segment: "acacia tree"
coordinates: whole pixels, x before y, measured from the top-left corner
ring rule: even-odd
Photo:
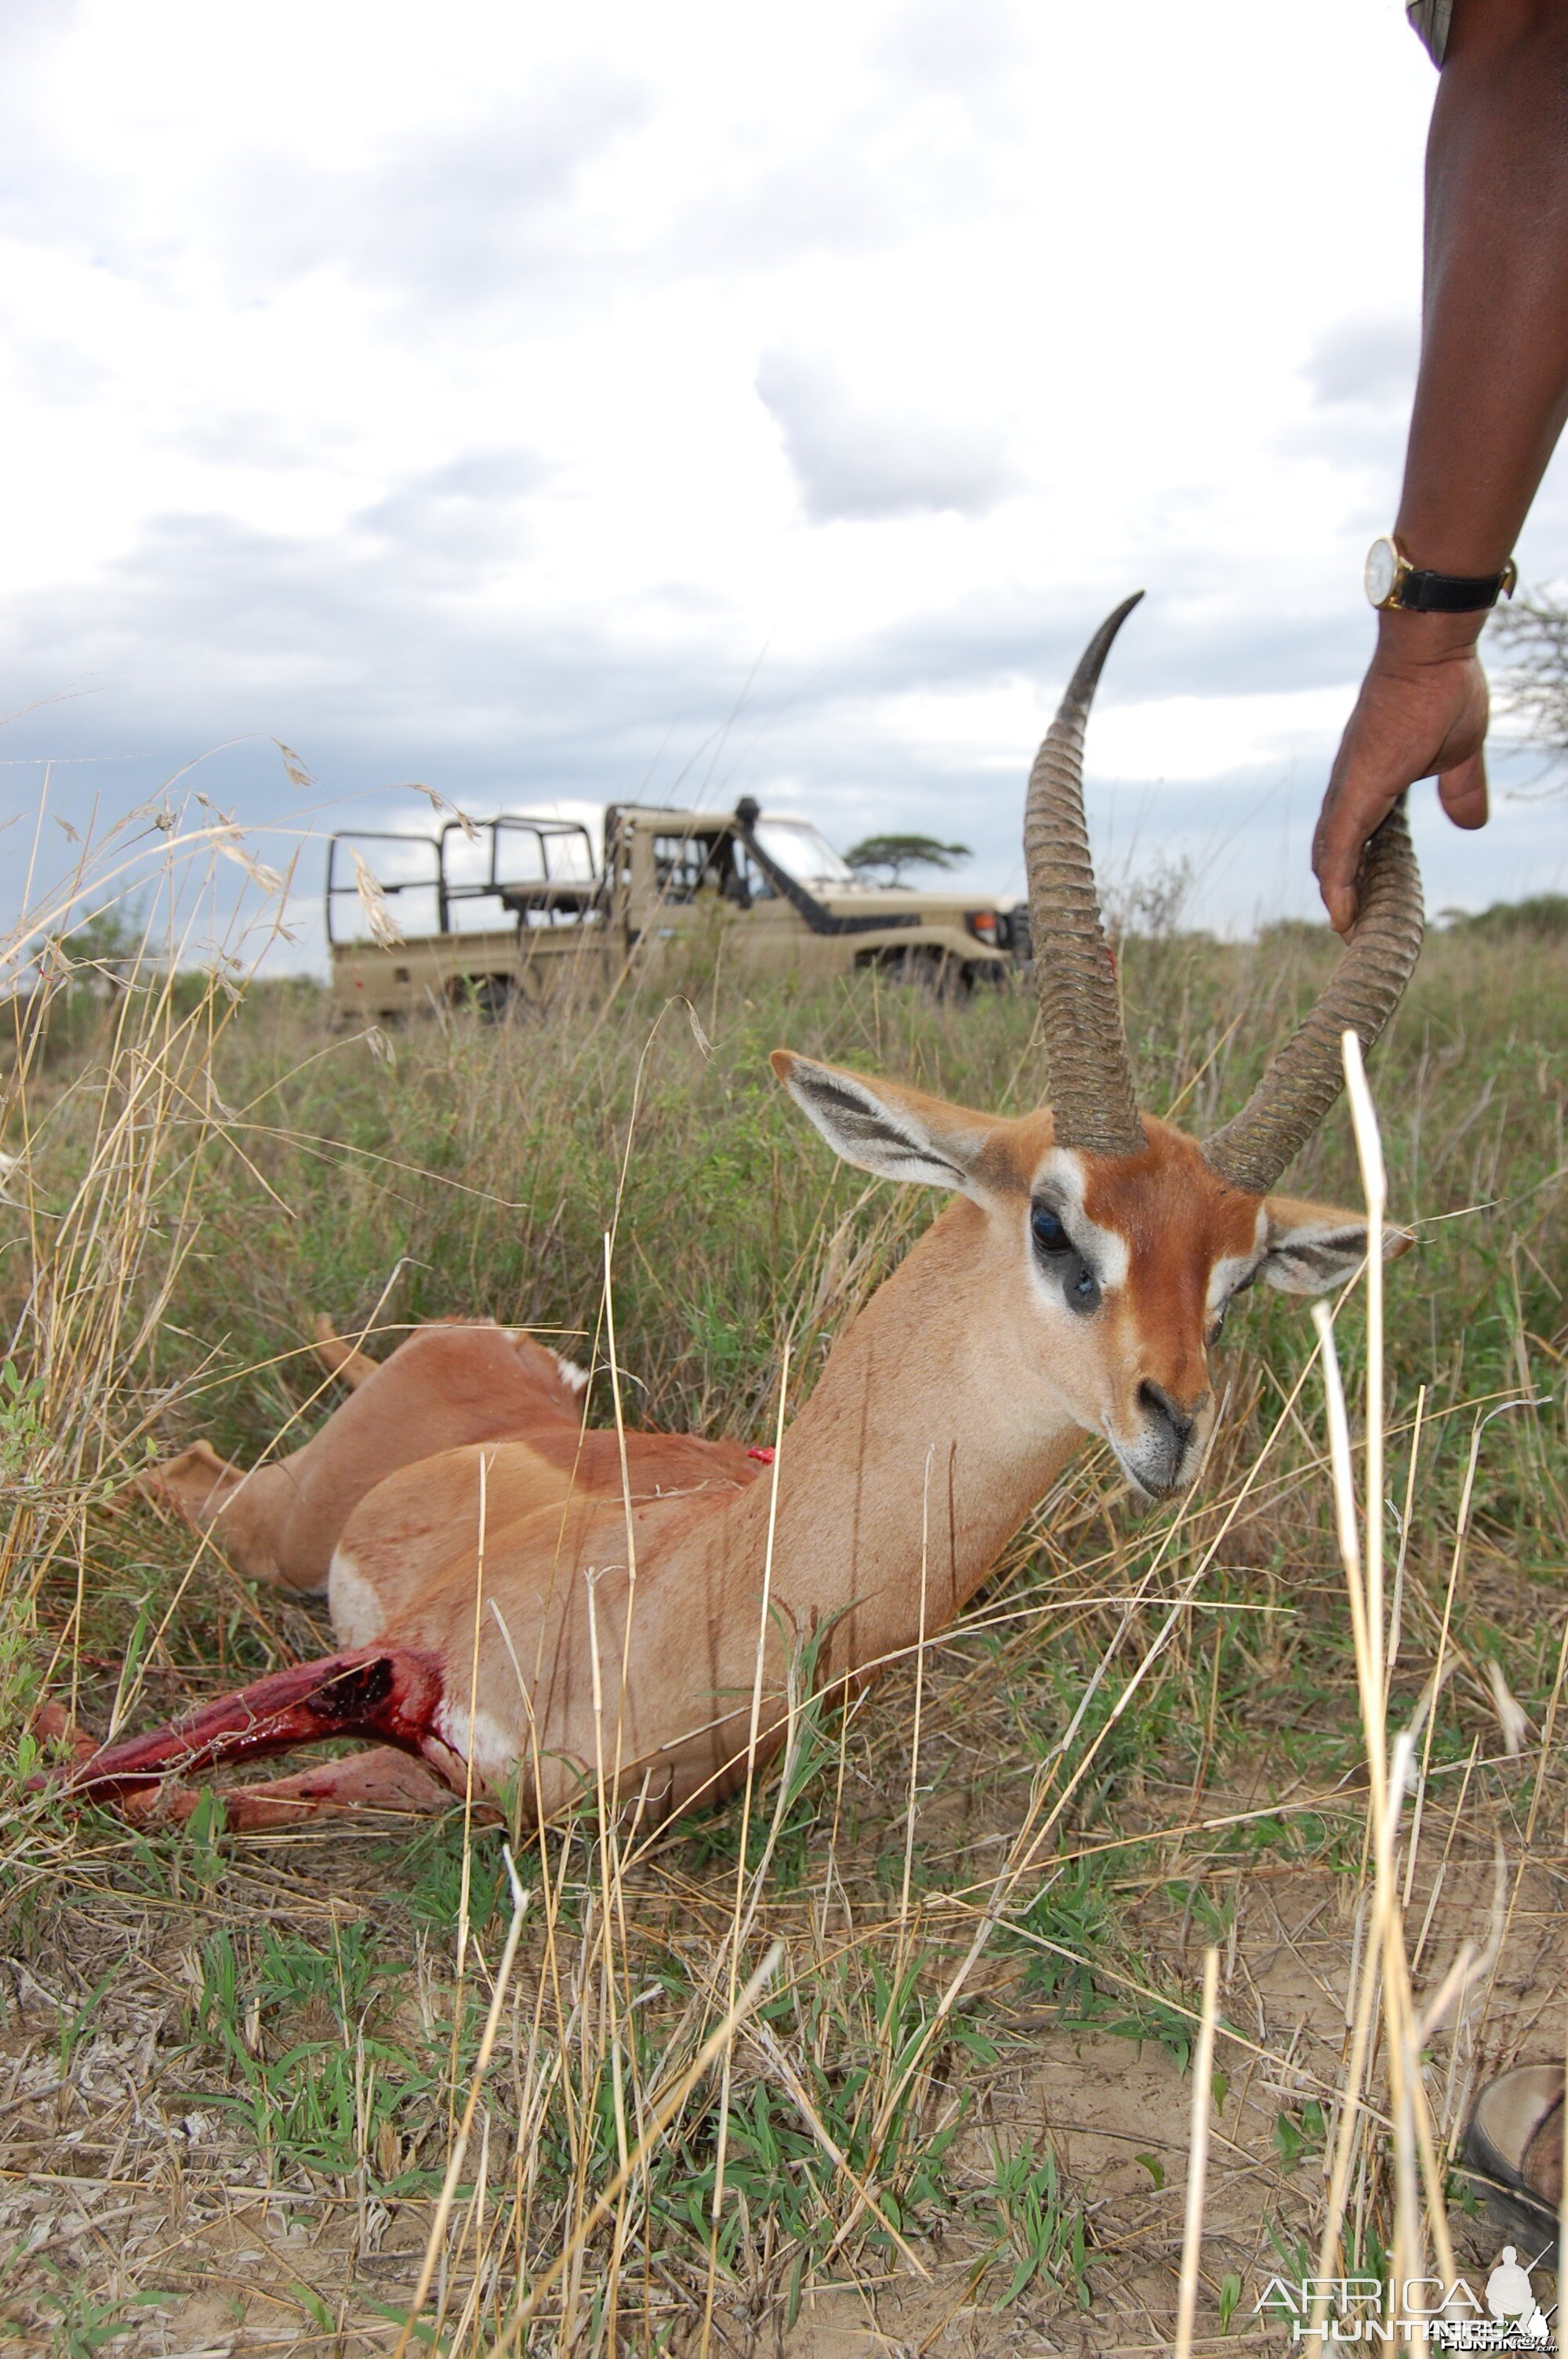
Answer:
[[[1521,736],[1556,757],[1568,757],[1568,603],[1542,590],[1496,610],[1487,638],[1507,651],[1510,660],[1498,672],[1495,698],[1500,712],[1522,723]]]
[[[904,869],[923,865],[948,871],[971,855],[969,847],[961,843],[943,843],[930,836],[915,833],[871,836],[850,849],[844,856],[848,864],[859,874],[869,876],[875,871],[883,872],[881,881],[892,885],[902,883]]]

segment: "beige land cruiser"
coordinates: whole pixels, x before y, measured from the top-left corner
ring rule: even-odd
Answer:
[[[344,832],[330,839],[326,900],[334,1008],[343,1019],[398,1017],[437,1005],[470,1004],[496,1016],[514,1007],[546,1008],[568,994],[603,992],[627,974],[652,972],[676,949],[693,950],[693,930],[713,933],[726,973],[820,979],[876,964],[894,978],[962,990],[1008,973],[1030,955],[1027,908],[1005,909],[975,896],[863,884],[808,821],[763,814],[749,797],[728,814],[612,804],[605,814],[605,860],[597,864],[587,828],[573,822],[525,814],[445,825],[437,836]]]

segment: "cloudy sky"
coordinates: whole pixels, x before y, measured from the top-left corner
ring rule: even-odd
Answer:
[[[279,864],[299,845],[297,959],[318,960],[320,837],[334,825],[420,824],[416,779],[475,810],[739,796],[814,815],[838,843],[889,826],[963,837],[988,887],[1012,887],[1027,758],[1080,641],[1129,588],[1150,593],[1118,648],[1091,736],[1092,821],[1113,875],[1187,853],[1200,868],[1195,915],[1230,925],[1314,906],[1305,850],[1329,756],[1371,639],[1359,560],[1392,513],[1414,352],[1422,141],[1435,79],[1396,0],[1318,0],[1312,9],[1169,0],[795,0],[792,7],[309,1],[223,9],[176,0],[9,0],[0,17],[0,297],[7,524],[0,548],[0,821],[13,908],[49,767],[35,875],[63,870],[77,832],[119,818],[179,766]],[[1419,832],[1433,908],[1568,883],[1568,810],[1509,800],[1481,843],[1447,831],[1424,788]],[[1521,549],[1527,579],[1560,574],[1568,494],[1557,470]],[[296,747],[314,783],[291,783],[272,740]]]

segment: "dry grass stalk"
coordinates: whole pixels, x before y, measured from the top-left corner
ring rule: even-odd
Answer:
[[[1191,2359],[1196,2310],[1208,2154],[1210,2110],[1212,2106],[1215,2035],[1217,2014],[1219,1952],[1212,1944],[1206,1950],[1199,2035],[1194,2060],[1187,2178],[1174,2359]]]
[[[1357,1036],[1343,1037],[1346,1082],[1368,1216],[1366,1494],[1362,1540],[1358,1528],[1348,1423],[1334,1336],[1334,1315],[1325,1304],[1314,1305],[1324,1370],[1337,1530],[1350,1609],[1367,1757],[1373,1881],[1372,1937],[1362,1955],[1349,2068],[1344,2088],[1317,2275],[1325,2282],[1339,2274],[1339,2240],[1351,2165],[1365,2129],[1361,2092],[1376,2003],[1380,2008],[1392,2121],[1395,2197],[1393,2258],[1396,2288],[1422,2275],[1425,2231],[1431,2231],[1445,2285],[1456,2276],[1447,2226],[1446,2192],[1437,2161],[1421,2064],[1422,2026],[1412,1995],[1397,1851],[1400,1816],[1414,1762],[1414,1734],[1409,1728],[1390,1738],[1387,1669],[1395,1643],[1384,1624],[1382,1574],[1384,1425],[1382,1235],[1387,1188],[1381,1142]],[[1330,2300],[1325,2283],[1314,2301],[1313,2332],[1321,2333]],[[1473,1453],[1460,1521],[1463,1530],[1475,1461]],[[1395,2290],[1393,2319],[1403,2319],[1402,2293]]]
[[[783,1942],[774,1942],[686,2070],[651,2108],[647,2126],[638,2143],[595,2201],[556,2258],[532,2286],[502,2334],[492,2346],[487,2359],[508,2359],[528,2322],[560,2276],[582,2250],[596,2227],[608,2214],[700,2079],[720,2052],[728,2053],[737,2029],[774,1975],[784,1953]]]
[[[468,2148],[473,2120],[496,2043],[530,1895],[521,1886],[510,1849],[502,1847],[512,1895],[512,1915],[464,2109],[455,2134],[410,2310],[393,2350],[392,2359],[401,2359],[423,2310],[444,2245],[445,2232]]]

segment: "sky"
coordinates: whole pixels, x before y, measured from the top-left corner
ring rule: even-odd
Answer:
[[[0,17],[0,420],[7,477],[0,591],[0,922],[70,873],[80,850],[180,774],[292,880],[279,963],[320,968],[322,842],[332,828],[428,825],[416,781],[467,809],[593,811],[612,798],[728,806],[741,793],[815,819],[837,844],[895,828],[963,840],[987,893],[1021,892],[1020,820],[1028,761],[1081,642],[1130,589],[1147,591],[1108,669],[1088,745],[1090,827],[1110,886],[1191,860],[1190,919],[1230,929],[1316,908],[1306,851],[1330,756],[1372,641],[1360,561],[1393,513],[1415,354],[1423,137],[1436,78],[1397,0],[1319,0],[1313,9],[1170,0],[798,0],[788,9],[383,0],[225,9],[172,0],[9,0]],[[1449,830],[1424,787],[1413,817],[1433,910],[1568,885],[1568,806],[1504,796],[1483,838]],[[1557,464],[1519,547],[1527,582],[1560,575],[1568,486]],[[1528,785],[1540,765],[1504,757],[1498,776]]]

